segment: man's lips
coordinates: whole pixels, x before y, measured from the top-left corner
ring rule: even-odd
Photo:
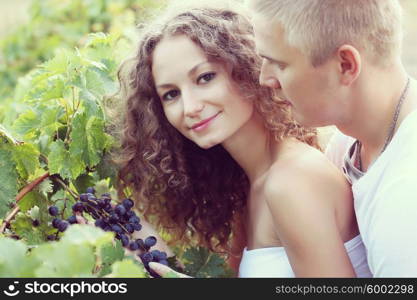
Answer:
[[[221,113],[219,112],[217,113],[211,117],[208,118],[204,120],[193,125],[193,126],[190,128],[194,130],[199,128],[200,127],[201,127],[208,123],[218,116]]]

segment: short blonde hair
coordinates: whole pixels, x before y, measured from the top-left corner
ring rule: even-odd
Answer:
[[[402,9],[398,0],[250,0],[250,5],[253,10],[278,23],[283,26],[287,41],[290,45],[299,49],[305,54],[309,56],[313,65],[318,66],[324,63],[342,44],[349,44],[365,52],[376,65],[389,65],[401,51],[403,34],[402,29]]]

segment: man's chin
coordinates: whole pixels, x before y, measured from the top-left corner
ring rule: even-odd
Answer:
[[[302,116],[298,114],[293,111],[293,117],[296,122],[300,125],[304,127],[320,127],[321,125],[320,126],[316,120],[313,120]]]

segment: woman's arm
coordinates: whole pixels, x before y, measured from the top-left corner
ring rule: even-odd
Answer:
[[[276,231],[285,248],[295,275],[299,277],[356,277],[355,273],[346,250],[339,230],[337,225],[335,201],[352,201],[345,198],[350,196],[347,183],[340,178],[341,174],[335,173],[333,169],[325,165],[329,163],[321,159],[310,159],[300,158],[298,162],[287,165],[271,175],[265,187],[265,194],[274,222]]]

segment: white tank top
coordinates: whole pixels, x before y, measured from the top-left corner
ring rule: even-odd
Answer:
[[[239,277],[267,277],[271,278],[284,277],[295,277],[284,247],[272,247],[249,250],[245,247],[243,253],[242,259],[239,268]],[[357,277],[373,277],[368,267],[366,251],[360,235],[357,236],[344,244],[355,271]]]

